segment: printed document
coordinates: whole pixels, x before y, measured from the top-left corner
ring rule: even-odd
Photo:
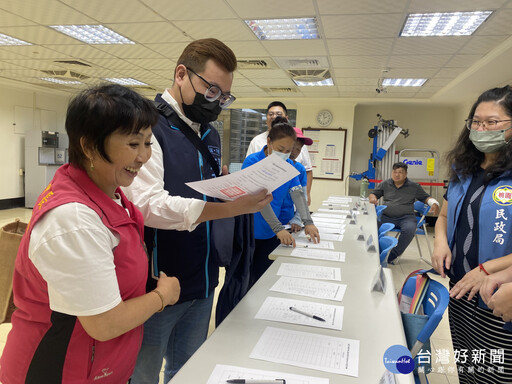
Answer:
[[[287,384],[329,384],[329,379],[309,376],[300,375],[283,372],[270,371],[241,367],[227,365],[217,364],[209,378],[207,384],[226,384],[226,381],[232,379],[266,380],[270,382],[277,379],[284,379]]]
[[[322,243],[324,240],[331,241],[336,241],[340,242],[343,241],[343,235],[336,234],[323,232],[319,230],[321,241]],[[307,238],[306,234],[302,231],[298,234],[298,238]]]
[[[310,326],[331,329],[342,330],[344,307],[340,306],[317,303],[269,296],[265,300],[254,318],[259,319],[282,322]],[[290,307],[294,308],[298,310],[318,317],[324,320],[322,321],[291,310]]]
[[[343,252],[319,249],[301,248],[296,248],[291,252],[290,256],[302,258],[317,259],[319,260],[338,261],[344,262],[346,254]]]
[[[328,372],[358,377],[359,353],[360,340],[356,340],[295,331],[271,327],[267,327],[251,353],[250,358],[285,364]]]
[[[245,195],[255,193],[264,189],[270,193],[299,174],[295,167],[283,160],[278,156],[274,154],[268,156],[264,159],[240,171],[220,177],[199,181],[186,183],[186,185],[203,194],[224,200],[232,200]]]
[[[289,263],[282,263],[279,268],[277,275],[282,276],[286,276],[310,279],[326,280],[341,281],[341,269],[339,268],[322,266],[299,264]]]
[[[301,278],[283,276],[269,289],[273,291],[310,297],[338,301],[342,301],[347,287],[347,285],[343,284],[319,281]]]

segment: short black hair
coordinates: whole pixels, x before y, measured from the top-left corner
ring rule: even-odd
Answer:
[[[403,168],[407,173],[408,167],[408,165],[402,162],[397,162],[393,164],[392,169],[395,170],[401,168]]]
[[[277,140],[286,137],[291,137],[296,141],[296,135],[295,131],[286,118],[278,116],[272,122],[272,126],[268,134],[271,141]]]
[[[105,151],[105,140],[116,131],[127,135],[136,134],[143,129],[154,126],[158,119],[158,112],[151,101],[144,98],[136,92],[126,87],[115,84],[102,84],[84,90],[72,99],[68,106],[65,125],[66,131],[69,138],[69,161],[73,165],[83,169],[86,158],[80,142],[82,137],[90,147],[98,152],[106,161],[112,162]]]
[[[277,106],[281,107],[284,111],[287,116],[287,109],[283,102],[277,101],[272,101],[267,107],[267,114],[270,109],[271,108]]]

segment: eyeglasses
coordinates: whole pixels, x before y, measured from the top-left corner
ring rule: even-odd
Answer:
[[[223,93],[220,87],[209,82],[200,75],[195,72],[189,68],[186,69],[191,72],[207,84],[208,88],[206,90],[204,94],[205,99],[210,102],[214,101],[219,100],[219,104],[221,108],[226,108],[234,102],[236,98],[234,95],[230,94]]]
[[[481,125],[484,129],[489,130],[493,130],[497,128],[498,123],[504,122],[508,122],[512,121],[512,120],[487,120],[481,121],[473,119],[465,119],[466,127],[469,130],[477,130]]]
[[[267,113],[267,116],[271,118],[276,117],[282,117],[285,115],[281,112],[271,112]]]

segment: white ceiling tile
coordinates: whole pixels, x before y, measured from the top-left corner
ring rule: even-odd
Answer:
[[[398,35],[402,27],[403,17],[400,12],[395,14],[354,15],[326,16],[322,17],[323,30],[327,39],[338,38],[394,38]]]
[[[141,0],[141,2],[148,6],[156,13],[168,20],[209,20],[233,18],[236,17],[234,13],[228,5],[222,0],[195,0],[189,3],[175,3],[171,5],[169,1],[155,0]],[[209,30],[210,28],[201,23],[205,29]]]
[[[464,54],[485,54],[492,50],[504,41],[508,37],[505,35],[499,35],[497,36],[472,36],[471,40],[461,49],[459,53]]]
[[[255,84],[250,80],[246,78],[240,73],[237,71],[234,76],[233,81],[233,87],[242,87],[255,86]]]
[[[467,69],[465,68],[441,68],[436,75],[436,77],[443,78],[454,78],[459,75]]]
[[[112,23],[106,24],[107,27],[115,31],[125,37],[137,43],[157,43],[180,42],[189,42],[191,41],[190,37],[186,36],[177,28],[167,21],[155,22],[150,23],[146,22],[136,23]]]
[[[273,0],[244,1],[236,0],[227,0],[227,2],[237,15],[243,19],[266,19],[292,17],[308,17],[315,16],[315,8],[312,0],[303,0],[299,1],[295,0],[281,0],[277,1]]]
[[[390,53],[394,40],[393,38],[373,39],[327,39],[327,43],[329,54],[334,56],[335,55],[386,55]]]
[[[238,89],[233,93],[238,97],[236,98],[247,97],[264,97],[269,95],[265,92],[265,91],[258,87],[245,87],[242,89]],[[236,100],[234,105],[232,106],[236,108]]]
[[[396,13],[398,9],[404,8],[408,2],[408,0],[376,0],[354,1],[326,0],[317,0],[320,15],[339,14],[369,14],[392,13]]]
[[[393,68],[406,67],[437,67],[435,66],[441,67],[446,64],[451,57],[450,55],[434,55],[425,54],[421,55],[397,55],[390,57],[389,63],[389,67]]]
[[[439,72],[439,68],[390,68],[388,72],[384,74],[386,78],[430,78],[434,76]]]
[[[113,58],[109,53],[96,48],[97,47],[82,44],[58,45],[53,45],[44,45],[44,47],[48,48],[54,51],[61,53],[63,57],[69,56],[74,58],[80,60],[86,61],[87,58]]]
[[[333,67],[338,68],[379,68],[381,69],[386,67],[388,56],[331,56],[332,63]]]
[[[0,9],[0,26],[4,27],[9,26],[19,26],[34,25],[34,23],[23,17],[20,17],[9,12],[3,11],[5,10]]]
[[[174,24],[188,35],[194,39],[211,38],[216,38],[222,41],[238,41],[242,40],[255,41],[256,37],[245,23],[241,20],[229,19],[231,20],[211,20],[203,22],[191,21],[175,21]]]
[[[257,83],[259,85],[257,86],[268,87],[295,87],[295,83],[290,79],[292,78],[284,79],[272,79],[268,78],[270,79],[259,79]]]
[[[89,61],[90,62],[97,66],[114,70],[125,69],[130,69],[136,67],[135,64],[125,60],[114,58],[107,59],[101,58],[90,58]]]
[[[375,78],[345,78],[339,77],[341,78],[336,78],[335,81],[338,86],[373,86],[377,85],[376,82]]]
[[[504,4],[506,0],[487,0],[483,1],[479,0],[452,0],[448,1],[444,0],[431,0],[427,1],[421,0],[411,0],[408,11],[410,13],[444,12],[478,10],[491,10],[499,8]]]
[[[476,61],[483,57],[483,55],[454,55],[445,66],[446,67],[448,68],[453,67],[463,67],[467,68],[474,64]]]
[[[21,60],[5,60],[2,62],[8,63],[12,65],[17,65],[23,68],[36,69],[44,69],[42,70],[51,69],[65,69],[64,66],[56,63],[52,60],[38,60],[25,59]]]
[[[27,57],[27,52],[18,49],[26,46],[6,46],[0,48],[0,60],[3,59],[26,59]]]
[[[257,58],[262,57],[270,55],[269,54],[264,47],[259,41],[232,41],[224,43],[232,49],[238,59],[243,58]]]
[[[0,7],[5,10],[14,14],[24,15],[22,17],[37,23],[46,25],[69,24],[86,24],[95,23],[95,20],[87,16],[87,13],[80,12],[64,4],[60,1],[52,0],[41,1],[33,0],[28,0],[18,1],[12,0],[10,1],[3,1]],[[87,5],[90,1],[85,2],[81,2]]]
[[[381,69],[358,69],[334,68],[333,70],[335,78],[344,77],[372,77],[377,79],[375,80],[377,80],[381,73]]]
[[[151,70],[155,69],[160,70],[166,70],[166,69],[170,72],[172,72],[176,66],[176,63],[168,59],[127,59],[126,61],[142,68],[145,68]]]
[[[148,58],[154,59],[159,58],[163,60],[164,56],[153,50],[146,47],[142,45],[134,44],[136,45],[98,45],[97,49],[108,53],[113,56],[120,58],[126,59],[131,58]]]
[[[159,14],[154,12],[139,1],[137,0],[108,1],[102,0],[61,0],[70,6],[81,12],[90,16],[100,23],[112,23],[135,22],[163,21],[163,19]]]
[[[318,96],[325,97],[333,97],[338,96],[338,90],[336,86],[332,86],[328,87],[299,87],[300,91],[305,95],[303,96],[312,97]]]
[[[36,59],[68,59],[71,57],[69,56],[45,47],[41,46],[8,46],[3,48],[7,51],[15,52],[17,54],[25,56],[25,58]]]
[[[241,69],[237,71],[248,79],[252,80],[273,79],[289,79],[289,75],[285,71],[281,69]]]
[[[262,41],[262,44],[271,55],[280,57],[287,56],[297,57],[300,56],[324,56],[327,54],[323,40],[317,39],[313,40],[291,40],[281,41],[283,40],[275,41]]]
[[[452,36],[450,37],[399,37],[394,44],[392,52],[395,55],[427,54],[431,52],[436,52],[436,54],[454,54],[464,46],[471,38],[470,36]]]
[[[146,47],[156,52],[157,52],[163,56],[173,60],[177,61],[181,55],[183,51],[190,42],[181,42],[179,43],[174,43],[152,44],[145,44]]]

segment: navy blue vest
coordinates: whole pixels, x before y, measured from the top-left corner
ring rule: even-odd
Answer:
[[[145,239],[151,259],[150,266],[154,275],[158,275],[158,271],[162,271],[171,276],[175,276],[179,279],[181,287],[181,293],[179,302],[208,297],[218,284],[218,264],[215,259],[211,235],[211,221],[198,225],[194,231],[156,230],[145,226]],[[178,115],[174,112],[169,118],[171,125],[164,116],[160,116],[157,125],[153,127],[153,134],[162,148],[164,171],[164,189],[173,195],[210,201],[214,200],[188,187],[184,183],[216,177],[214,171],[194,146],[178,128]],[[221,168],[221,146],[219,134],[211,125],[202,125],[200,131],[201,139],[207,146]],[[156,287],[156,281],[149,276],[147,289],[150,290]],[[165,103],[160,94],[156,96],[156,101]]]

